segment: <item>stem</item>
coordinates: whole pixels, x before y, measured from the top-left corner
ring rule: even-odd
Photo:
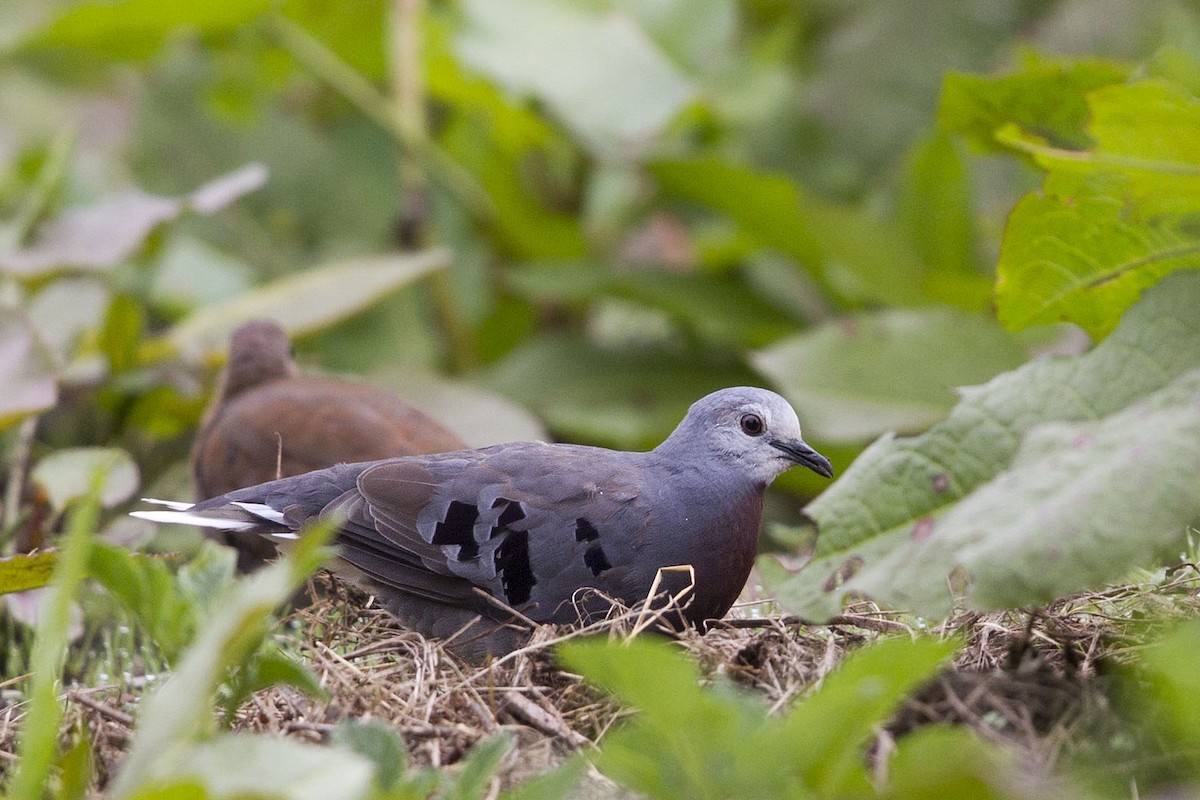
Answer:
[[[39,417],[35,414],[27,417],[22,421],[18,430],[9,461],[8,478],[5,490],[2,523],[3,527],[12,527],[18,518],[26,468]],[[18,549],[23,548],[26,543],[18,543]]]
[[[393,17],[389,32],[389,46],[396,125],[410,141],[429,142],[422,59],[421,22],[425,7],[425,0],[393,0]],[[431,287],[439,321],[448,340],[453,370],[460,371],[476,363],[477,359],[469,326],[455,297],[451,273],[440,271],[431,277]],[[403,219],[414,222],[416,244],[423,247],[431,244],[428,173],[417,152],[406,148],[400,155],[398,168]]]
[[[427,137],[423,128],[412,130],[403,123],[397,110],[371,83],[300,26],[280,16],[272,16],[264,23],[266,32],[286,51],[316,77],[342,96],[366,116],[390,134],[430,177],[459,200],[477,220],[487,222],[494,216],[491,200],[471,174],[455,162],[434,142]]]

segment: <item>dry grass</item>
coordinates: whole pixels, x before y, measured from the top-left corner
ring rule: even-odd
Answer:
[[[505,785],[544,771],[574,751],[591,746],[626,712],[553,662],[552,645],[581,632],[542,627],[528,646],[485,667],[467,666],[438,645],[402,628],[355,590],[322,576],[316,587],[320,600],[289,615],[277,636],[287,650],[308,663],[329,696],[316,700],[284,686],[259,692],[235,714],[234,730],[268,732],[319,742],[342,720],[372,717],[386,721],[402,733],[415,764],[452,765],[479,739],[502,728],[517,732],[519,744],[501,770]],[[1122,661],[1146,639],[1148,626],[1200,613],[1200,581],[1194,568],[1184,567],[1169,580],[1071,597],[1033,613],[957,613],[932,632],[964,640],[952,667],[911,699],[881,735],[877,747],[920,725],[938,721],[965,724],[992,740],[1014,744],[1037,769],[1055,764],[1088,731],[1113,719],[1103,677],[1108,661]],[[722,675],[759,694],[773,711],[783,709],[822,680],[848,652],[881,635],[911,632],[914,622],[863,603],[824,626],[806,625],[784,616],[751,617],[745,607],[703,636],[689,632],[678,639],[707,677]],[[68,690],[64,740],[81,728],[89,729],[103,787],[129,743],[140,690],[127,686],[101,686]],[[23,705],[7,703],[0,707],[0,770],[10,762]],[[594,628],[616,636],[627,634],[639,620],[635,610]]]

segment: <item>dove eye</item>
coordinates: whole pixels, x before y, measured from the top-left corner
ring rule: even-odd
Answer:
[[[751,413],[746,413],[740,419],[740,426],[744,433],[751,436],[761,436],[765,431],[765,425],[762,419],[759,415]]]

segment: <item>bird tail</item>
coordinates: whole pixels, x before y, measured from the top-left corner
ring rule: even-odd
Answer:
[[[217,507],[194,511],[194,504],[148,498],[143,498],[143,502],[168,507],[165,511],[132,511],[131,516],[159,523],[187,525],[234,532],[253,532],[265,534],[278,539],[296,539],[298,535],[288,530],[281,512],[264,504],[240,502],[231,502]]]

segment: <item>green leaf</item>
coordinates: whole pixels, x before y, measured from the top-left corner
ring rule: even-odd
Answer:
[[[1083,357],[1036,360],[967,391],[948,419],[916,438],[883,437],[870,446],[834,485],[805,510],[818,526],[819,534],[812,562],[798,572],[790,574],[768,558],[760,562],[783,605],[807,617],[825,617],[839,610],[846,576],[905,546],[912,537],[926,536],[938,517],[975,490],[1009,468],[1025,435],[1038,423],[1098,420],[1140,401],[1189,370],[1200,368],[1200,328],[1194,324],[1195,309],[1200,306],[1200,275],[1181,272],[1154,288],[1131,310],[1115,333]]]
[[[923,287],[928,271],[899,225],[854,208],[832,204],[807,195],[788,178],[762,173],[713,158],[695,158],[653,162],[649,168],[665,193],[727,215],[757,242],[794,258],[799,264],[824,279],[832,291],[853,302],[893,305],[913,305],[929,302]],[[889,255],[885,260],[879,257],[881,251]]]
[[[754,384],[755,375],[740,364],[709,358],[702,362],[696,357],[655,348],[603,349],[577,336],[540,336],[531,338],[479,377],[483,384],[522,403],[541,417],[553,431],[566,437],[627,449],[636,449],[656,445],[673,430],[693,402],[709,392],[729,386]]]
[[[393,390],[417,407],[432,415],[471,447],[481,447],[513,441],[547,440],[548,434],[539,419],[520,406],[498,394],[465,382],[450,380],[429,370],[406,365],[402,367],[389,367],[373,375],[386,387]]]
[[[0,384],[5,388],[0,394],[0,431],[26,415],[39,412],[53,406],[57,400],[57,367],[54,357],[41,342],[26,318],[21,312],[11,308],[0,308]]]
[[[79,447],[56,450],[39,460],[31,472],[30,480],[45,491],[52,507],[60,511],[73,502],[87,496],[96,470],[102,470],[105,476],[99,500],[104,507],[112,507],[130,498],[138,488],[140,479],[138,467],[129,453],[119,448]]]
[[[662,310],[674,321],[716,345],[757,346],[773,340],[795,328],[794,320],[756,295],[736,274],[716,275],[701,273],[677,274],[656,270],[612,270],[588,263],[525,264],[507,273],[506,283],[520,294],[533,300],[590,304],[603,297],[619,298]]]
[[[1083,190],[1067,196],[1048,194],[1027,194],[1012,212],[1001,251],[996,288],[997,316],[1010,329],[1064,320],[1077,323],[1098,338],[1108,334],[1145,289],[1176,269],[1200,267],[1200,239],[1188,228],[1167,219],[1148,219],[1127,204],[1120,192],[1096,178]]]
[[[634,18],[616,10],[598,14],[578,5],[538,0],[468,0],[461,5],[468,24],[455,47],[462,61],[519,95],[532,95],[541,101],[598,155],[616,155],[653,139],[696,94],[696,90],[641,29]]]
[[[267,797],[279,800],[319,800],[336,797],[351,800],[371,797],[373,763],[350,749],[325,747],[276,736],[243,734],[224,734],[190,748],[186,762],[173,764],[173,768],[157,770],[155,779],[138,786],[138,790],[155,785],[182,785],[203,788],[204,796],[215,798]]]
[[[82,726],[77,730],[78,742],[63,754],[56,765],[58,774],[59,788],[54,800],[84,800],[87,796],[87,789],[93,774],[92,764],[93,752],[88,729]]]
[[[165,658],[172,663],[192,638],[200,615],[196,603],[176,581],[171,571],[160,558],[132,553],[122,548],[98,542],[92,551],[89,565],[91,577],[126,605],[162,651]]]
[[[323,547],[333,532],[333,526],[328,524],[309,528],[286,557],[230,586],[171,677],[142,703],[138,731],[110,791],[115,799],[130,798],[147,786],[182,780],[186,776],[194,776],[197,762],[238,747],[218,740],[212,751],[199,744],[213,729],[212,697],[231,666],[245,667],[264,639],[276,609],[327,554]],[[204,781],[248,782],[254,780],[256,762],[249,758],[240,770],[226,764],[227,775],[217,775],[219,759],[212,760],[214,770],[197,776]],[[295,752],[302,762],[299,772],[321,786],[319,775],[308,775],[306,764],[321,763],[319,754]],[[255,741],[238,737],[233,741],[245,741],[244,754],[266,755]],[[279,763],[292,762],[292,751],[279,751]],[[362,781],[370,781],[370,764],[363,759]],[[264,760],[259,769],[273,769],[277,762]],[[348,770],[347,780],[358,774]],[[279,781],[287,780],[287,776],[280,774]]]
[[[789,767],[801,773],[805,785],[820,796],[837,797],[868,789],[862,759],[862,746],[879,725],[883,724],[906,697],[931,678],[956,650],[958,643],[952,640],[894,638],[878,642],[851,654],[838,669],[827,677],[816,692],[804,700],[783,719],[781,729],[776,735],[781,752],[791,754],[796,763]]]
[[[1009,124],[1015,124],[1049,142],[1066,147],[1085,147],[1089,140],[1084,126],[1090,116],[1085,93],[1098,87],[1123,81],[1129,73],[1128,66],[1100,60],[1058,61],[1029,56],[1018,72],[998,78],[952,73],[945,76],[939,107],[939,124],[944,131],[966,135],[976,146],[991,150],[1001,149],[1006,146],[996,138],[996,133]]]
[[[563,798],[576,796],[575,791],[587,767],[587,761],[581,756],[575,756],[552,770],[527,780],[515,788],[502,794],[500,800],[559,800]]]
[[[255,693],[276,685],[289,686],[312,698],[325,699],[328,695],[318,680],[303,664],[281,652],[274,643],[266,643],[252,659],[227,682],[225,695],[222,704],[227,719],[232,719],[238,709]]]
[[[512,733],[506,731],[491,736],[476,743],[462,763],[459,771],[443,783],[436,796],[440,800],[479,800],[485,797],[491,781],[501,762],[513,747],[515,738]]]
[[[230,333],[244,322],[258,318],[275,319],[291,337],[312,332],[348,317],[394,291],[446,265],[450,255],[440,249],[411,255],[393,255],[340,262],[299,272],[200,309],[171,329],[166,336],[169,343],[190,358],[198,358],[209,352],[226,348]]]
[[[756,697],[700,688],[698,669],[677,650],[661,642],[641,638],[621,644],[598,639],[573,641],[560,646],[559,657],[567,668],[580,674],[640,710],[633,720],[605,736],[597,766],[606,774],[639,793],[656,798],[780,797],[779,764],[763,769],[780,748],[767,748],[767,743],[750,738],[767,723],[765,709]]]
[[[949,136],[942,134],[935,134],[918,143],[909,156],[907,172],[900,199],[899,216],[921,258],[934,269],[947,273],[982,277],[978,271],[970,180],[964,163]]]
[[[886,790],[880,794],[887,800],[924,800],[935,797],[939,800],[997,800],[1022,796],[1009,775],[1016,772],[994,745],[985,741],[966,727],[938,725],[924,727],[905,735],[897,741],[897,748],[889,764],[889,778]]]
[[[762,244],[789,255],[809,270],[819,270],[824,262],[823,248],[812,223],[806,213],[810,201],[793,182],[783,177],[764,174],[714,158],[694,158],[656,161],[649,168],[666,194],[701,204],[728,216]]]
[[[163,225],[177,219],[186,213],[211,214],[225,207],[240,197],[261,187],[266,182],[266,170],[261,164],[251,164],[213,180],[183,197],[163,197],[146,193],[138,189],[130,189],[89,206],[70,209],[43,226],[34,245],[0,255],[0,272],[23,278],[37,277],[60,269],[91,270],[95,271],[108,270],[131,259],[141,250],[149,236]]]
[[[331,734],[331,740],[339,746],[347,748],[368,759],[375,765],[375,782],[381,790],[388,792],[401,781],[408,767],[408,757],[404,742],[395,729],[379,719],[348,720],[337,726]]]
[[[889,431],[916,432],[944,418],[955,404],[957,387],[982,382],[1021,363],[1025,357],[1019,344],[990,319],[943,308],[922,310],[892,310],[843,318],[778,342],[750,355],[751,363],[773,381],[793,404],[813,440],[835,443],[861,442]]]
[[[1200,471],[1200,374],[1199,370],[1183,375],[1163,389],[1100,421],[1043,424],[1027,432],[1009,469],[969,495],[902,545],[863,569],[841,587],[928,614],[945,614],[954,600],[946,590],[948,575],[971,607],[988,610],[1044,603],[1069,593],[1119,579],[1134,566],[1148,565],[1153,558],[1179,551],[1185,527],[1200,518],[1200,488],[1194,478]]]
[[[228,34],[257,17],[269,7],[267,0],[215,0],[200,5],[183,0],[115,0],[111,2],[92,1],[70,5],[46,26],[30,35],[22,45],[29,50],[56,48],[85,51],[92,54],[119,60],[141,60],[153,56],[167,38],[185,28],[208,34]]]
[[[713,687],[700,687],[698,669],[678,650],[658,641],[641,639],[620,643],[596,639],[572,641],[560,647],[559,655],[566,667],[613,693],[639,711],[604,737],[597,766],[627,788],[653,798],[832,797],[865,795],[870,790],[863,758],[863,743],[910,692],[929,679],[955,649],[955,642],[897,639],[880,642],[851,655],[814,692],[781,717],[769,717],[759,699],[720,683]]]
[[[1197,678],[1200,673],[1200,622],[1190,621],[1182,624],[1143,650],[1135,674],[1140,680],[1135,684],[1141,696],[1142,707],[1150,709],[1150,719],[1172,745],[1191,759],[1195,768],[1200,768],[1200,703],[1200,693]]]
[[[1012,126],[1001,131],[1002,140],[1032,155],[1049,173],[1042,192],[1025,197],[1010,217],[998,268],[996,297],[999,319],[1012,329],[1063,319],[1076,322],[1098,337],[1108,334],[1142,291],[1175,269],[1200,267],[1200,239],[1194,217],[1200,210],[1200,106],[1192,93],[1165,81],[1150,80],[1098,89],[1087,97],[1092,117],[1087,129],[1097,144],[1087,152],[1045,146]]]
[[[0,558],[0,594],[14,593],[43,587],[49,583],[59,556],[58,552],[41,552],[34,554],[18,554],[5,558]]]

